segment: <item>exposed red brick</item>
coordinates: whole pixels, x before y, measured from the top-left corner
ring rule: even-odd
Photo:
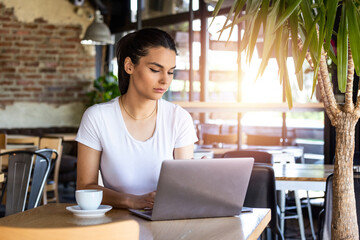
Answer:
[[[59,28],[57,26],[53,25],[46,25],[42,27],[45,29],[52,30]]]
[[[77,63],[65,63],[64,62],[63,67],[67,67],[78,68],[82,66],[81,64]]]
[[[75,70],[73,69],[60,69],[60,73],[66,73],[64,74],[71,73],[75,73]]]
[[[0,47],[11,47],[12,45],[12,43],[10,42],[0,42]]]
[[[0,66],[5,67],[15,67],[20,65],[20,62],[18,61],[0,61]]]
[[[16,98],[24,98],[31,97],[31,94],[23,93],[15,93],[14,96]]]
[[[18,87],[11,87],[13,88],[9,87],[11,88],[7,87],[3,89],[6,91],[15,92],[20,92],[22,89]]]
[[[76,45],[74,44],[64,44],[60,45],[60,48],[67,49],[72,49],[76,48]]]
[[[65,40],[68,42],[75,42],[79,43],[80,42],[80,38],[66,38]]]
[[[39,72],[44,73],[55,73],[56,71],[56,69],[54,68],[44,68],[39,70],[41,71]]]
[[[13,15],[14,11],[14,9],[12,8],[7,8],[9,9],[5,9],[5,11],[3,13],[4,17],[6,15],[7,16],[9,16]]]
[[[31,55],[29,54],[33,55],[37,55],[41,52],[40,50],[36,50],[32,48],[30,49],[21,49],[21,54],[26,55]]]
[[[21,75],[15,74],[4,74],[4,78],[7,79],[21,79]]]
[[[36,57],[30,56],[17,56],[16,59],[20,61],[35,61],[36,59]]]
[[[67,92],[63,92],[61,93],[56,93],[56,96],[59,97],[74,97],[74,93]]]
[[[49,39],[49,42],[55,44],[60,44],[64,41],[63,40],[62,38],[57,38],[53,37]]]
[[[79,25],[75,26],[65,26],[64,29],[69,30],[81,30],[81,26]]]
[[[69,55],[78,55],[79,54],[78,51],[64,51],[64,53],[62,54]]]
[[[54,55],[59,53],[59,51],[57,50],[46,50],[45,53],[48,54],[54,54]]]
[[[36,24],[29,23],[31,24],[25,24],[24,27],[26,29],[37,29],[38,27],[38,25]]]
[[[5,22],[6,22],[13,20],[9,17],[6,17],[2,16],[0,17],[0,21]]]
[[[33,74],[31,75],[25,75],[26,78],[31,79],[39,79],[43,77],[39,74]]]
[[[21,24],[13,23],[4,23],[2,24],[3,28],[9,28],[16,29],[21,28]]]
[[[30,31],[28,30],[13,30],[13,33],[16,35],[22,35],[20,36],[26,35],[30,35]]]
[[[4,4],[0,2],[0,9],[5,8],[5,5]]]
[[[4,39],[6,41],[11,41],[20,40],[20,37],[18,36],[5,36]]]
[[[16,69],[15,71],[15,68],[1,68],[0,72],[1,71],[3,73],[15,73]]]
[[[34,73],[38,70],[35,68],[21,68],[17,70],[19,71],[17,72],[22,73]]]
[[[0,86],[9,85],[13,85],[14,83],[14,81],[5,80],[1,80],[0,82]]]
[[[50,31],[46,31],[40,30],[35,33],[38,35],[51,36],[53,33]]]
[[[75,60],[75,58],[73,57],[60,57],[59,60],[61,62],[71,62]]]
[[[6,49],[2,49],[2,53],[7,54],[5,53],[16,54],[20,53],[20,50],[19,49],[15,49],[5,48]]]
[[[20,47],[33,47],[34,45],[34,44],[22,42],[17,42],[16,41],[15,46]]]
[[[0,29],[0,33],[1,35],[5,34],[9,34],[10,32],[10,30],[4,29]]]
[[[24,86],[33,85],[36,83],[32,80],[18,80],[16,81],[17,85],[21,85],[23,86],[26,85]]]
[[[26,62],[25,61],[24,66],[29,67],[38,67],[39,66],[39,62],[33,61],[35,62]]]
[[[42,18],[38,18],[33,21],[36,23],[47,23],[47,21]]]
[[[13,56],[5,55],[0,55],[0,60],[5,60],[13,58],[11,57]]]
[[[36,87],[25,87],[24,90],[27,91],[39,92],[43,90],[42,88]]]
[[[25,41],[32,41],[37,42],[42,40],[43,39],[39,37],[29,36],[24,36],[23,39]]]
[[[63,77],[60,75],[51,75],[47,74],[46,76],[45,74],[45,78],[50,80],[55,79],[60,79]]]

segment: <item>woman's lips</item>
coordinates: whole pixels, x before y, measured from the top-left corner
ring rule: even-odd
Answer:
[[[157,93],[164,93],[166,90],[167,89],[159,88],[154,88],[154,91]]]

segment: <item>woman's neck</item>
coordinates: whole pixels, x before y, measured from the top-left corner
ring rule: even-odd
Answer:
[[[127,94],[123,95],[119,98],[120,105],[124,111],[128,116],[134,120],[144,120],[148,119],[154,115],[156,115],[157,107],[157,100],[153,100],[137,98],[132,98],[132,96]]]

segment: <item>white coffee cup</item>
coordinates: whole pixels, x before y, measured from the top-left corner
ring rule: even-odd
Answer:
[[[96,210],[100,206],[102,199],[103,195],[103,191],[102,190],[92,189],[86,189],[84,190],[76,190],[75,195],[76,201],[79,206],[82,210]]]

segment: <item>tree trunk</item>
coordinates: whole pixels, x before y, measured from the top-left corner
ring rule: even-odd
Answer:
[[[332,230],[331,235],[333,240],[348,239],[358,240],[359,238],[355,199],[353,179],[353,160],[355,136],[355,126],[358,120],[358,119],[354,114],[341,112],[336,118],[337,122],[336,126],[336,145],[335,160],[333,184],[333,193],[332,226]]]

